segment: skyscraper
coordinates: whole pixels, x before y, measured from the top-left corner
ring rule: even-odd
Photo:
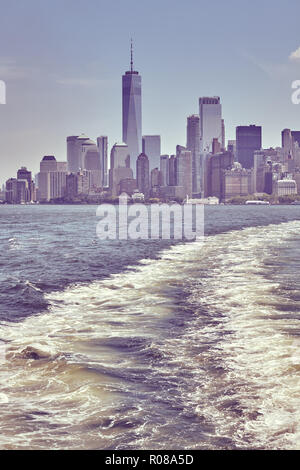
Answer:
[[[28,171],[26,167],[22,167],[18,170],[17,175],[17,179],[20,180],[26,180],[28,184],[28,193],[26,202],[32,201],[34,198],[34,184],[32,180],[32,173],[29,171]]]
[[[241,164],[243,168],[249,169],[254,167],[254,152],[261,149],[262,145],[262,130],[261,126],[252,125],[248,126],[238,126],[236,129],[236,147],[237,161]]]
[[[200,97],[199,100],[200,129],[200,142],[201,140],[200,151],[203,152],[211,152],[212,146],[213,138],[217,138],[220,143],[222,143],[224,138],[224,129],[222,125],[222,106],[220,102],[220,97]]]
[[[102,187],[106,187],[108,184],[108,137],[106,136],[101,136],[97,138],[97,144],[100,156],[101,178],[102,176]]]
[[[119,192],[119,185],[122,180],[127,179],[133,179],[133,173],[130,167],[130,159],[128,146],[124,143],[116,144],[112,148],[110,158],[109,183],[110,188],[112,196],[118,196]]]
[[[176,156],[177,164],[177,185],[184,188],[184,197],[189,196],[187,197],[192,197],[192,153],[186,149],[180,146],[177,146],[177,158]]]
[[[128,146],[131,163],[131,167],[135,174],[136,159],[141,152],[142,142],[142,122],[141,89],[141,77],[137,71],[134,71],[133,64],[133,53],[132,42],[131,44],[131,65],[130,70],[125,73],[122,78],[122,101],[123,123],[123,142],[127,144]]]
[[[291,133],[294,143],[297,142],[300,148],[300,131],[291,131]]]
[[[144,194],[145,198],[149,197],[149,164],[149,160],[147,156],[143,153],[141,153],[138,157],[136,164],[137,186],[140,192]]]
[[[167,186],[169,183],[169,155],[161,155],[160,160],[160,169],[162,180],[161,185],[163,186]]]
[[[236,141],[234,140],[228,140],[227,150],[231,152],[233,154],[234,158],[235,161],[236,159]]]
[[[171,155],[171,156],[168,162],[169,162],[169,180],[167,184],[168,184],[171,186],[176,186],[177,184],[177,162],[176,157],[175,155]]]
[[[218,153],[209,157],[208,163],[207,186],[208,196],[212,196],[217,197],[221,200],[223,189],[222,185],[223,183],[222,175],[224,170],[231,169],[234,163],[233,156],[231,152],[221,152],[223,153]]]
[[[192,175],[193,189],[193,193],[196,194],[200,193],[201,189],[201,179],[200,156],[200,119],[199,115],[192,115],[187,118],[187,148],[192,154]]]
[[[22,179],[10,178],[6,183],[6,189],[5,196],[6,202],[18,204],[28,202],[29,200],[29,194],[28,183],[27,179]]]
[[[71,136],[67,137],[67,151],[68,171],[72,173],[77,173],[81,169],[83,169],[84,165],[83,145],[95,145],[95,143],[90,140],[89,137],[84,134],[79,135],[81,136]]]
[[[68,171],[72,173],[76,173],[79,169],[80,168],[79,157],[78,147],[77,142],[78,136],[71,136],[67,137],[67,153]]]
[[[150,171],[155,168],[159,168],[160,163],[161,147],[161,139],[160,135],[146,135],[142,137],[142,153],[146,154],[149,160],[149,167]]]
[[[40,163],[40,172],[38,176],[39,201],[49,201],[52,199],[59,198],[65,195],[66,184],[67,166],[67,162],[57,162],[55,156],[45,156]]]
[[[94,142],[88,139],[82,146],[82,157],[83,169],[89,172],[90,183],[90,187],[94,189],[94,190],[98,189],[102,187],[102,176],[100,160],[100,156],[98,148]]]
[[[128,146],[124,143],[115,143],[111,150],[110,159],[110,168],[112,169],[122,167],[130,168],[130,158]]]
[[[221,120],[222,132],[221,148],[224,152],[225,148],[225,124],[224,119]]]

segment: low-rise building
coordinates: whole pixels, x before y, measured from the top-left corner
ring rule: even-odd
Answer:
[[[295,195],[297,194],[297,184],[295,180],[289,179],[280,179],[282,180],[277,180],[275,183],[275,194],[280,197],[280,196]]]

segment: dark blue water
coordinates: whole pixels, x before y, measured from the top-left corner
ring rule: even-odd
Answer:
[[[209,206],[205,208],[205,242],[184,243],[165,240],[101,241],[96,237],[96,206],[0,206],[1,228],[0,340],[6,355],[0,366],[1,436],[1,448],[103,448],[110,449],[159,448],[298,448],[300,431],[298,424],[300,364],[299,324],[300,206],[260,207]]]
[[[155,259],[163,249],[175,243],[172,241],[162,240],[112,241],[100,241],[96,235],[96,206],[0,206],[0,221],[1,225],[0,240],[1,253],[0,302],[0,318],[13,321],[31,314],[39,313],[48,306],[43,294],[56,290],[62,290],[68,285],[80,282],[90,282],[97,279],[103,279],[111,274],[120,272],[129,266],[133,266],[143,259]],[[206,207],[205,216],[205,234],[210,235],[231,230],[238,230],[245,227],[264,225],[272,223],[276,224],[300,218],[300,207],[251,207]]]

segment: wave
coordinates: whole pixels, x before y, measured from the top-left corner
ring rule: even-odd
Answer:
[[[205,241],[173,246],[162,253],[159,260],[142,260],[139,266],[100,281],[70,286],[63,291],[46,294],[45,299],[51,308],[40,316],[30,317],[17,324],[2,323],[0,337],[7,341],[7,361],[0,366],[0,373],[6,377],[1,391],[8,399],[5,410],[1,409],[1,447],[6,448],[158,448],[297,448],[299,444],[299,383],[300,361],[295,353],[298,330],[298,318],[295,303],[299,293],[297,285],[290,293],[283,286],[298,273],[297,256],[285,274],[286,256],[290,256],[289,243],[299,243],[300,222],[289,222],[279,225],[247,228],[238,232],[228,232],[209,237]],[[288,307],[283,314],[282,304]]]

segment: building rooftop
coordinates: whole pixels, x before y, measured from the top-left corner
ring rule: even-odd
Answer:
[[[56,160],[55,156],[44,156],[42,161],[56,161]]]

